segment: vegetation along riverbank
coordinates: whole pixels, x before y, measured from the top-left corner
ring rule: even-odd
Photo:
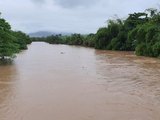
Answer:
[[[15,31],[11,30],[11,27],[9,23],[4,19],[0,17],[0,60],[3,61],[9,58],[9,59],[15,57],[15,54],[21,51],[22,50],[28,49],[27,48],[27,44],[30,44],[31,42],[31,40],[29,36],[24,33],[20,31]]]
[[[93,47],[97,49],[109,50],[130,51],[135,51],[136,55],[145,56],[156,57],[160,57],[160,11],[156,9],[152,8],[145,10],[145,12],[137,12],[129,15],[125,20],[117,18],[118,19],[112,20],[108,20],[108,23],[106,27],[99,28],[99,30],[94,34],[92,33],[87,35],[75,34],[63,36],[64,35],[53,35],[46,37],[35,37],[31,38],[27,35],[24,33],[20,31],[14,31],[12,30],[10,25],[5,19],[1,18],[0,19],[0,59],[3,60],[7,58],[12,58],[14,57],[16,53],[20,52],[22,50],[27,49],[27,44],[29,44],[33,41],[43,41],[52,44],[60,44],[77,45],[81,45],[91,47]]]
[[[94,47],[97,49],[111,50],[130,51],[135,51],[136,55],[142,56],[159,57],[160,57],[160,11],[156,9],[152,8],[145,10],[145,12],[137,12],[129,15],[125,20],[121,19],[112,20],[108,20],[108,23],[106,27],[99,28],[99,30],[94,34],[84,35],[78,34],[74,34],[67,36],[57,35],[53,35],[46,37],[42,37],[32,38],[33,41],[43,41],[47,42],[51,44],[62,44],[77,45],[81,45],[85,46]]]

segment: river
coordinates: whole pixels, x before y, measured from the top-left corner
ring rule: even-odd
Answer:
[[[159,59],[144,57],[137,57],[131,52],[119,52],[98,50],[78,46],[56,45],[52,45],[41,42],[36,42],[29,45],[29,49],[20,53],[14,61],[13,64],[0,66],[0,120],[160,120],[160,61]]]

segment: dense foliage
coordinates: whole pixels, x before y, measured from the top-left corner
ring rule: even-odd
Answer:
[[[100,28],[96,34],[96,43],[95,47],[99,49],[119,50],[130,51],[135,51],[137,55],[149,56],[156,57],[160,57],[160,12],[157,11],[159,10],[153,9],[147,9],[146,12],[142,13],[141,12],[137,13],[129,14],[129,17],[125,20],[123,20],[123,21],[119,19],[115,20],[109,20],[108,25],[107,27],[101,28]]]
[[[15,31],[11,30],[11,27],[9,23],[4,19],[0,17],[0,59],[3,60],[7,58],[12,58],[17,53],[22,50],[27,49],[27,44],[29,44],[33,41],[43,41],[47,42],[51,44],[60,44],[77,45],[81,45],[90,47],[94,47],[97,49],[115,50],[126,51],[134,51],[138,55],[156,57],[160,57],[160,12],[156,9],[151,8],[149,9],[148,9],[144,12],[139,12],[131,14],[124,20],[119,19],[113,20],[108,20],[108,23],[106,27],[99,28],[99,29],[96,34],[83,35],[79,34],[74,34],[66,36],[62,36],[61,34],[57,35],[52,35],[47,37],[35,38],[30,39],[30,37],[24,33],[20,31]]]
[[[25,33],[18,31],[13,31],[12,32],[11,27],[7,21],[6,23],[6,20],[2,18],[0,18],[0,60],[3,60],[7,58],[11,58],[14,57],[15,54],[19,52],[19,51],[23,49],[27,49],[27,44],[31,43],[31,41],[29,37],[29,35],[28,37]]]
[[[38,41],[42,41],[52,44],[61,44],[76,45],[81,45],[85,46],[94,47],[95,45],[95,36],[94,34],[84,35],[78,34],[74,34],[67,36],[63,36],[60,34],[58,35],[53,35],[46,37],[34,37],[30,39],[33,39],[31,40],[35,42]]]
[[[124,20],[119,19],[113,20],[108,20],[108,22],[107,26],[99,29],[96,34],[83,35],[77,34],[73,34],[69,36],[55,35],[50,36],[45,38],[33,38],[34,41],[44,41],[53,44],[61,44],[78,45],[82,45],[91,47],[95,47],[97,49],[115,50],[126,51],[134,51],[138,55],[156,57],[160,57],[160,12],[156,9],[152,8],[148,9],[144,12],[139,12],[131,14],[129,14],[128,18]]]

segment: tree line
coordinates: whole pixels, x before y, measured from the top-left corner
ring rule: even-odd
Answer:
[[[129,16],[125,19],[119,19],[119,18],[112,20],[111,19],[106,22],[108,23],[106,27],[99,28],[97,32],[94,34],[92,33],[87,35],[77,34],[68,35],[64,36],[60,34],[58,35],[53,35],[46,37],[37,37],[31,38],[27,35],[24,33],[20,31],[14,31],[12,30],[10,25],[5,19],[1,18],[1,13],[0,16],[0,60],[4,60],[5,59],[14,57],[16,53],[21,52],[19,51],[27,49],[27,44],[29,44],[33,41],[43,41],[52,44],[58,44],[79,45],[93,47],[97,49],[110,50],[131,51],[135,51],[136,55],[145,56],[156,57],[160,57],[160,13],[157,9],[151,8],[146,10],[144,11],[146,12],[138,12],[127,15]]]
[[[43,41],[47,42],[51,44],[59,44],[80,45],[92,47],[93,47],[97,49],[111,50],[128,51],[135,51],[136,55],[145,56],[156,57],[160,57],[160,13],[157,9],[151,8],[146,10],[144,11],[146,12],[136,12],[132,14],[129,14],[127,18],[125,20],[117,18],[117,19],[107,21],[107,26],[98,29],[97,33],[93,34],[85,35],[77,34],[73,34],[69,36],[56,35],[52,35],[47,37],[37,38],[32,38],[33,41]]]
[[[27,49],[27,44],[30,44],[32,42],[29,36],[24,33],[20,31],[15,31],[11,30],[11,26],[10,25],[5,19],[1,18],[1,13],[0,16],[0,59],[1,61],[12,58],[14,57],[16,53],[21,52],[19,51]]]

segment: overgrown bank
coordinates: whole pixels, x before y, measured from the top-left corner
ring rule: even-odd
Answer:
[[[135,51],[136,55],[146,56],[155,57],[160,57],[160,12],[156,9],[151,8],[146,10],[144,11],[146,12],[139,12],[131,14],[129,14],[128,18],[124,20],[120,19],[112,20],[108,20],[108,25],[99,29],[96,34],[83,35],[79,34],[73,34],[69,36],[55,35],[39,38],[32,38],[33,41],[43,41],[47,42],[51,44],[62,44],[77,45],[81,45],[85,46],[94,47],[97,49],[115,50],[126,51]]]
[[[16,53],[20,52],[22,50],[27,49],[27,44],[30,44],[32,42],[29,36],[24,33],[20,31],[15,31],[11,30],[11,27],[9,23],[4,19],[0,17],[0,61],[3,61],[9,58],[9,59],[14,57]]]

